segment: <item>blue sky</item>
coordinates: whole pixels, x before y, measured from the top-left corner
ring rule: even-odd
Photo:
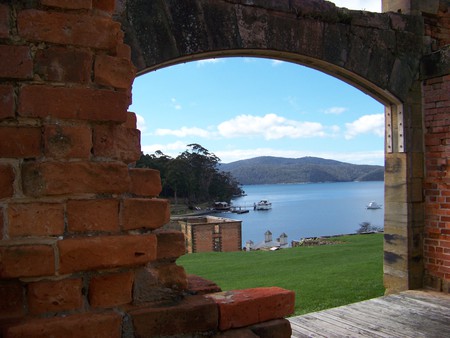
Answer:
[[[136,78],[133,85],[133,103],[129,109],[138,115],[138,127],[141,131],[141,146],[144,153],[152,153],[159,150],[168,155],[175,157],[185,150],[190,143],[198,143],[219,157],[223,163],[260,156],[300,157],[311,156],[327,158],[357,164],[384,164],[384,107],[369,96],[339,80],[318,71],[291,63],[268,59],[244,58],[223,58],[186,63],[161,69]],[[336,5],[353,9],[362,9],[380,12],[381,1],[339,1],[335,0]]]

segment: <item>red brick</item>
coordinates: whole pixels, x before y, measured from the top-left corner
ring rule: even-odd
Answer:
[[[0,157],[21,158],[26,158],[37,157],[41,155],[41,129],[33,127],[0,127]]]
[[[113,307],[119,305],[130,303],[132,300],[132,292],[134,277],[134,272],[126,272],[123,273],[93,277],[90,282],[89,289],[89,301],[91,306],[96,307]]]
[[[4,338],[32,337],[36,338],[61,337],[68,338],[88,338],[92,337],[99,338],[121,338],[121,329],[122,319],[120,314],[112,312],[107,313],[88,313],[78,314],[60,317],[56,317],[40,319],[34,319],[13,325],[5,329]]]
[[[0,38],[8,38],[9,36],[9,27],[10,23],[9,16],[10,15],[8,6],[4,5],[5,4],[0,4]]]
[[[16,282],[9,283],[0,283],[0,321],[4,319],[10,319],[24,317],[25,313],[24,291],[22,285]]]
[[[13,86],[7,85],[0,85],[0,119],[6,118],[13,117],[15,116],[14,105],[14,91]]]
[[[77,158],[84,159],[89,159],[91,154],[92,142],[92,134],[91,129],[87,126],[72,126],[50,125],[44,126],[44,152],[45,156],[50,158],[67,159]]]
[[[95,60],[94,73],[95,76],[94,79],[97,84],[119,88],[124,89],[130,88],[132,84],[136,74],[136,69],[130,60],[122,58],[114,57],[106,55],[98,55]]]
[[[220,316],[219,321],[219,326],[220,330],[225,330],[247,326],[274,319],[282,318],[294,312],[295,294],[291,291],[276,287],[259,288],[229,291],[213,294],[208,294],[204,296],[211,299],[218,303]]]
[[[54,87],[43,85],[31,85],[22,87],[19,98],[19,106],[18,111],[20,116],[44,118],[50,117],[66,119],[76,119],[98,121],[102,121],[125,122],[127,117],[127,108],[129,104],[129,99],[126,93],[109,90],[102,90],[87,88]]]
[[[114,162],[29,162],[23,164],[22,171],[22,181],[24,193],[29,196],[56,195],[83,193],[123,193],[128,191],[130,182],[127,167],[124,163]]]
[[[19,35],[24,38],[35,41],[42,41],[60,44],[82,46],[108,50],[114,48],[118,42],[122,40],[122,33],[120,29],[120,24],[109,18],[89,15],[74,14],[59,12],[48,12],[31,9],[19,12],[17,19]]]
[[[105,11],[111,13],[113,13],[115,8],[115,0],[93,0],[93,7],[97,9]]]
[[[122,228],[125,230],[140,229],[140,228],[157,229],[170,221],[170,210],[168,200],[156,199],[132,198],[134,199],[123,199],[121,222]]]
[[[57,312],[80,309],[83,306],[82,291],[83,286],[81,278],[76,279],[67,279],[56,281],[41,281],[28,284],[28,290],[27,294],[29,310],[31,314],[39,314],[49,312]]]
[[[41,0],[41,4],[47,6],[51,7],[55,7],[65,9],[92,9],[92,0]]]
[[[128,312],[132,319],[136,337],[142,337],[187,335],[190,333],[204,332],[217,330],[218,318],[218,306],[212,301],[202,296],[191,296],[183,299],[178,303],[174,303],[168,306],[152,307],[142,307]]]
[[[0,199],[13,197],[14,193],[14,186],[13,186],[15,178],[15,175],[13,167],[7,164],[0,164]]]
[[[47,245],[14,245],[0,247],[0,278],[36,277],[53,275],[55,271],[55,264],[54,251],[52,247]]]
[[[253,332],[259,337],[283,338],[292,336],[292,331],[291,326],[289,320],[285,319],[277,319],[271,321],[260,323],[248,328]]]
[[[191,275],[187,275],[187,280],[188,284],[187,288],[189,293],[191,294],[200,295],[211,293],[220,292],[222,291],[220,287],[215,283],[211,281],[195,275],[189,274]]]
[[[140,196],[151,197],[155,197],[159,195],[162,189],[160,174],[159,170],[150,169],[134,168],[130,168],[129,172],[131,181],[131,193]]]
[[[161,264],[154,267],[154,269],[157,273],[159,283],[165,287],[176,290],[186,290],[188,287],[188,282],[186,273],[183,267],[179,266],[174,263],[167,263],[165,264]]]
[[[92,53],[85,50],[69,49],[61,47],[52,47],[45,49],[41,49],[37,51],[35,59],[35,72],[40,75],[42,79],[47,81],[62,82],[87,83],[90,81],[91,77],[93,58]]]
[[[157,259],[175,259],[185,254],[186,252],[185,242],[185,238],[184,234],[178,231],[161,231],[156,233],[158,245],[157,250]]]
[[[136,129],[137,127],[137,121],[136,114],[132,112],[128,112],[127,115],[127,119],[125,123],[124,122],[124,127],[132,129]]]
[[[5,229],[3,215],[3,208],[0,208],[0,240],[3,240],[4,238]]]
[[[27,79],[32,78],[33,74],[33,64],[29,47],[24,46],[0,45],[0,60],[2,60],[0,71],[0,77],[8,78],[23,79]]]
[[[131,47],[128,45],[123,43],[119,43],[116,48],[116,53],[117,57],[123,58],[129,60],[131,60]]]
[[[94,200],[71,200],[67,202],[67,213],[68,231],[73,232],[106,231],[104,232],[115,232],[119,231],[119,201],[112,199],[98,199]]]
[[[140,131],[136,129],[125,128],[124,126],[108,125],[99,125],[94,128],[93,139],[93,152],[96,157],[115,159],[123,161],[126,163],[134,162],[139,159],[141,155],[140,140]]]
[[[8,217],[9,229],[8,233],[10,237],[31,236],[53,236],[62,235],[64,232],[64,208],[63,204],[55,203],[16,203],[8,205]]]
[[[147,235],[108,236],[77,238],[66,239],[58,242],[60,258],[59,272],[62,274],[83,271],[142,265],[156,259],[156,239],[155,235],[149,234]]]

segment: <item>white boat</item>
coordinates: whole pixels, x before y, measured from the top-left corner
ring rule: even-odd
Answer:
[[[372,201],[366,206],[366,209],[381,209],[382,206],[377,203],[378,202]]]
[[[272,205],[268,200],[262,200],[257,203],[254,204],[254,210],[267,210],[271,209]]]

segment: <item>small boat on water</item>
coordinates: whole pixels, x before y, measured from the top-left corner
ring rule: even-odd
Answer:
[[[268,210],[272,208],[272,203],[267,200],[262,200],[257,203],[254,204],[254,210]]]
[[[382,206],[377,203],[378,202],[372,201],[366,206],[366,209],[381,209]]]
[[[214,210],[219,211],[229,211],[231,207],[230,206],[227,202],[214,202],[213,207]]]

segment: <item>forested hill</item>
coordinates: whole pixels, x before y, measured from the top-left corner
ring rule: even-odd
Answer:
[[[373,165],[358,165],[315,157],[289,158],[263,156],[246,160],[242,160],[225,164],[220,164],[220,170],[231,173],[234,178],[243,185],[259,184],[302,183],[335,182],[360,181],[384,181],[384,167]]]

